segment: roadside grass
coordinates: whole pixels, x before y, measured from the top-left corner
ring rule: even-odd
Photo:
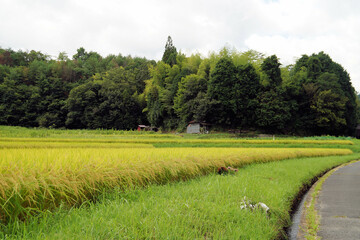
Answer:
[[[249,164],[276,161],[292,158],[352,154],[352,150],[346,149],[302,148],[259,148],[255,149],[247,148],[166,148],[159,149],[153,148],[96,148],[71,148],[49,149],[38,148],[40,149],[26,149],[22,151],[15,149],[0,149],[0,216],[3,223],[20,219],[26,219],[43,211],[54,209],[62,204],[70,206],[77,205],[92,199],[102,192],[116,187],[125,190],[137,187],[144,187],[151,184],[163,184],[176,181],[189,179],[215,172],[217,168],[223,166],[242,167]]]
[[[271,239],[286,238],[284,229],[290,225],[290,212],[294,199],[302,187],[310,184],[312,179],[325,171],[343,163],[359,158],[360,154],[353,155],[312,158],[304,158],[249,165],[242,168],[234,175],[221,176],[215,174],[183,182],[174,183],[161,186],[151,185],[144,189],[115,190],[111,192],[106,192],[99,196],[96,203],[90,201],[78,208],[65,209],[61,208],[55,213],[43,213],[27,222],[17,221],[1,228],[0,237],[8,239]],[[250,210],[240,209],[240,204],[244,196],[255,202],[262,202],[270,207],[270,216],[260,210]]]
[[[315,208],[315,204],[323,184],[326,179],[333,173],[334,169],[327,173],[322,177],[320,179],[316,184],[314,188],[314,190],[311,195],[310,202],[306,202],[305,205],[305,229],[301,230],[305,232],[305,238],[308,239],[314,240],[319,239],[317,235],[318,229],[319,229],[320,219],[318,215],[317,211]]]

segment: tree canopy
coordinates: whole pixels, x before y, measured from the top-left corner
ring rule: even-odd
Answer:
[[[168,36],[162,60],[158,61],[118,54],[104,57],[99,54],[80,47],[71,59],[62,51],[55,60],[35,49],[27,52],[0,48],[0,124],[34,127],[71,128],[101,128],[134,129],[140,124],[149,124],[166,130],[183,129],[189,121],[207,122],[219,129],[259,130],[264,132],[309,135],[320,134],[351,135],[359,119],[359,100],[351,83],[350,76],[342,66],[334,61],[324,52],[301,56],[294,65],[282,66],[278,57],[274,55],[267,57],[255,51],[240,52],[224,48],[218,53],[212,52],[206,58],[197,53],[189,56],[177,51],[170,36]]]

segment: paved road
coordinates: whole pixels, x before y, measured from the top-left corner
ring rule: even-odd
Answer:
[[[319,196],[317,208],[321,217],[320,226],[320,231],[318,232],[318,236],[322,237],[322,240],[333,239],[339,240],[356,239],[360,239],[360,161],[341,168],[336,171],[324,182]]]

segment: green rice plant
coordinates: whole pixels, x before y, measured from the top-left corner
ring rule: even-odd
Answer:
[[[106,129],[97,129],[93,130],[83,129],[78,129],[74,130],[70,129],[58,129],[36,128],[28,128],[16,126],[0,126],[0,137],[21,137],[42,138],[46,138],[50,137],[55,138],[99,138],[105,137],[109,138],[113,137],[130,136],[160,136],[167,135],[170,137],[177,137],[173,134],[162,134],[149,131],[126,130]]]
[[[215,172],[218,167],[225,166],[240,167],[254,163],[261,163],[299,157],[338,155],[345,155],[353,153],[348,149],[321,149],[313,148],[309,149],[303,148],[292,149],[260,148],[253,149],[249,148],[165,148],[161,149],[149,148],[140,149],[130,148],[117,149],[111,148],[66,148],[62,149],[25,149],[20,151],[16,149],[0,149],[0,217],[3,222],[13,221],[18,218],[23,219],[48,209],[53,209],[62,204],[70,206],[80,204],[85,201],[91,200],[101,192],[117,187],[123,190],[155,184],[162,184],[174,181],[184,180]]]

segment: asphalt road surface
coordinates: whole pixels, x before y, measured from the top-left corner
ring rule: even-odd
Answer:
[[[339,240],[356,239],[360,239],[360,162],[356,162],[339,169],[326,179],[322,186],[317,203],[318,212],[321,216],[320,225],[320,229],[318,233],[318,236],[322,237],[322,240],[333,239]]]

